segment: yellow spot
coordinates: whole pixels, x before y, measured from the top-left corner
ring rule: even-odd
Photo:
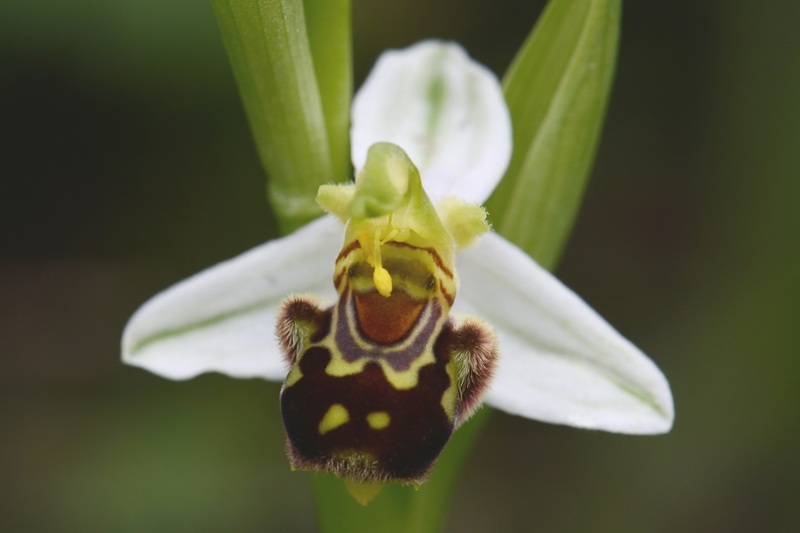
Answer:
[[[319,424],[318,431],[321,435],[349,422],[350,418],[347,410],[342,404],[333,404],[325,414]]]
[[[377,289],[380,294],[385,297],[390,297],[392,290],[392,280],[388,271],[381,266],[376,266],[374,270],[373,277],[374,282]]]
[[[383,484],[378,482],[366,482],[349,480],[345,479],[344,483],[347,490],[356,501],[363,506],[367,506],[375,498],[382,488]]]
[[[372,429],[380,430],[385,428],[389,426],[390,422],[390,416],[386,411],[382,411],[368,413],[366,417],[368,423]]]
[[[386,239],[382,239],[380,234],[388,228],[379,225],[370,221],[364,223],[362,228],[358,235],[358,240],[361,244],[365,259],[373,268],[373,281],[379,293],[386,297],[390,297],[392,290],[392,281],[391,276],[387,270],[382,266],[381,247],[386,241]]]

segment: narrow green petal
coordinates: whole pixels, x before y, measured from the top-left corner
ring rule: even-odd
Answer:
[[[321,211],[314,201],[317,189],[322,184],[346,179],[347,113],[350,91],[349,44],[339,40],[349,41],[349,23],[344,15],[329,19],[313,17],[314,47],[310,45],[303,0],[213,0],[213,5],[222,36],[239,88],[262,162],[268,174],[268,193],[276,213],[286,233],[320,215]],[[336,38],[329,50],[324,49],[320,41],[326,38]],[[318,74],[327,85],[324,99],[318,81]],[[347,28],[329,28],[327,24],[340,25],[347,22]],[[318,54],[320,66],[316,69],[314,53]],[[338,0],[334,4],[345,5]]]
[[[514,153],[507,173],[487,204],[495,229],[531,254],[542,264],[550,268],[556,263],[575,219],[597,146],[613,76],[620,23],[620,0],[551,0],[531,34],[504,77],[504,91],[511,113],[514,132]]]

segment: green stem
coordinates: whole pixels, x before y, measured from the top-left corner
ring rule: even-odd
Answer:
[[[333,180],[337,182],[347,181],[352,177],[349,142],[350,114],[350,106],[353,94],[352,69],[351,0],[304,0],[309,42],[326,124]]]
[[[262,163],[268,174],[268,191],[273,210],[281,223],[282,230],[287,233],[320,215],[321,211],[314,201],[319,185],[347,178],[347,119],[351,89],[349,0],[332,0],[329,4],[316,0],[309,0],[316,10],[318,4],[323,7],[323,19],[316,12],[310,19],[313,26],[308,30],[303,0],[213,0],[213,5],[223,41],[230,60]],[[318,75],[325,84],[323,92],[318,81]]]

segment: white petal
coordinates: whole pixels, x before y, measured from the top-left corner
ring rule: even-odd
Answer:
[[[334,298],[332,278],[333,264],[341,246],[343,226],[330,215],[309,224],[287,237],[268,242],[230,260],[210,268],[160,293],[144,304],[128,322],[122,340],[123,361],[171,379],[186,379],[205,372],[220,372],[235,377],[258,377],[277,380],[285,378],[287,368],[280,355],[275,334],[275,314],[282,300],[291,293],[307,293]]]
[[[501,354],[499,368],[487,397],[487,403],[510,413],[554,423],[625,433],[648,434],[666,432],[671,428],[673,417],[672,396],[666,379],[654,363],[616,331],[582,300],[523,252],[496,234],[488,234],[472,249],[460,254],[457,264],[461,282],[455,309],[479,315],[496,328]]]
[[[470,59],[458,44],[435,41],[424,41],[404,50],[386,52],[380,56],[374,68],[355,98],[352,113],[352,159],[357,172],[364,166],[368,147],[376,142],[386,141],[395,143],[405,150],[420,171],[426,191],[434,202],[448,195],[457,196],[470,203],[482,204],[489,196],[503,175],[509,163],[512,145],[510,117],[498,79],[486,68]]]

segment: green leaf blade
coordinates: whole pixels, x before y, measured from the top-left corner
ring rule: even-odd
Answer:
[[[613,77],[620,25],[620,0],[554,0],[548,6],[504,78],[503,83],[514,126],[514,153],[506,175],[487,204],[496,229],[529,253],[547,268],[555,266],[575,219],[597,146]]]

